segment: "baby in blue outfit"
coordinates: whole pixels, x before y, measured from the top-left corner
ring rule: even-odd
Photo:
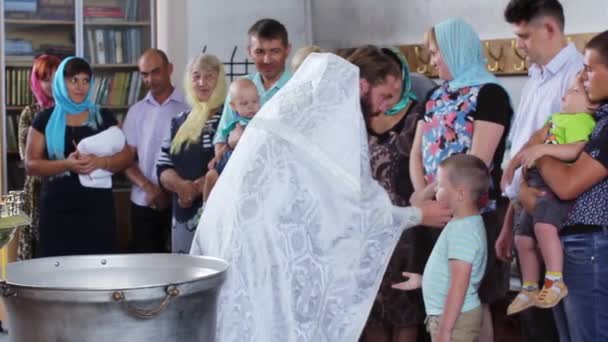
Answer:
[[[235,80],[230,86],[229,93],[231,99],[230,105],[237,117],[227,125],[225,129],[221,132],[224,136],[228,136],[228,142],[224,150],[219,153],[215,158],[215,168],[206,173],[203,194],[203,199],[205,202],[219,176],[225,167],[241,136],[250,120],[254,117],[260,107],[259,96],[255,85],[251,80],[244,78]]]

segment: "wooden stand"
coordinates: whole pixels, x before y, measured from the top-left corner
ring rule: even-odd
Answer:
[[[9,244],[7,244],[4,248],[0,249],[0,263],[1,275],[2,279],[6,279],[6,267],[9,262],[13,262],[17,260],[17,252],[19,237],[19,230],[15,231],[15,235]],[[0,301],[0,321],[5,322],[7,317],[7,313],[6,312],[2,301]],[[6,328],[6,324],[3,324],[3,328]]]

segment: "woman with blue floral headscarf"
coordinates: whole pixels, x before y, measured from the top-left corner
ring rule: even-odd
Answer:
[[[55,106],[43,111],[36,115],[28,136],[25,164],[28,174],[43,177],[40,202],[39,245],[40,256],[51,256],[85,254],[100,254],[116,252],[114,203],[111,189],[92,188],[81,186],[78,175],[89,175],[97,169],[104,169],[116,173],[131,164],[133,157],[127,148],[110,157],[100,157],[80,153],[75,146],[82,140],[118,124],[114,116],[109,110],[99,109],[91,100],[92,69],[84,59],[71,57],[64,60],[59,66],[55,74],[52,87]]]
[[[507,265],[496,259],[493,247],[499,232],[501,220],[497,212],[500,195],[499,185],[502,171],[500,167],[505,148],[506,136],[513,111],[508,94],[495,77],[487,69],[481,42],[475,30],[467,23],[460,19],[450,19],[435,25],[427,34],[427,43],[431,56],[431,63],[444,83],[429,95],[423,113],[419,118],[410,161],[410,173],[414,187],[417,191],[434,186],[438,165],[445,159],[454,154],[465,153],[475,155],[484,161],[491,170],[492,182],[488,196],[480,203],[488,241],[488,257],[486,271],[479,290],[479,295],[484,307],[484,327],[481,335],[484,341],[492,335],[490,311],[487,305],[504,296],[508,287]]]
[[[402,73],[402,89],[400,101],[385,113],[368,117],[367,122],[369,153],[372,175],[387,192],[393,205],[402,206],[410,206],[410,197],[414,191],[410,178],[408,165],[418,117],[424,113],[424,103],[419,102],[413,90],[412,79],[406,58],[398,48],[382,48],[383,53],[391,57],[400,65]],[[390,287],[401,280],[403,271],[422,272],[425,264],[439,231],[429,229],[419,226],[406,231],[402,234],[390,260],[363,333],[363,341],[384,342],[399,342],[416,341],[419,327],[424,321],[425,314],[421,291],[401,292]],[[434,83],[419,74],[417,79],[424,81],[416,85],[423,88],[419,93],[425,94],[434,88]]]

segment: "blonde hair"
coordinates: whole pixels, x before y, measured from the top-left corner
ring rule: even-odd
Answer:
[[[479,158],[473,155],[467,154],[455,154],[443,160],[438,166],[446,171],[447,171],[450,183],[454,186],[464,185],[469,189],[471,198],[475,201],[477,201],[488,192],[490,181],[490,173],[488,168],[484,162]]]
[[[183,81],[186,98],[192,109],[184,123],[181,125],[171,143],[171,152],[175,154],[179,152],[183,147],[198,141],[202,133],[210,113],[218,108],[224,103],[226,96],[226,83],[223,65],[217,57],[211,54],[202,53],[191,60],[186,69]],[[204,102],[200,101],[193,90],[192,79],[193,72],[199,70],[216,72],[218,77],[216,85],[209,99]]]
[[[237,95],[239,90],[241,90],[245,88],[250,87],[257,92],[257,90],[256,86],[254,82],[247,78],[240,78],[235,80],[230,84],[229,89],[229,94],[231,99],[234,99]]]
[[[438,46],[436,36],[435,29],[433,25],[425,34],[424,37],[424,45],[428,48],[432,42],[435,46]]]
[[[309,54],[314,53],[319,53],[324,51],[318,46],[314,45],[308,45],[299,49],[295,52],[293,57],[291,61],[291,66],[293,71],[296,71],[298,67],[299,67],[308,56]]]

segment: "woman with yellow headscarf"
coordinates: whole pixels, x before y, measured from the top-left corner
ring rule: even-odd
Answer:
[[[225,72],[222,64],[216,56],[209,54],[200,54],[189,63],[184,76],[184,86],[187,100],[191,107],[192,111],[181,113],[173,119],[170,129],[170,134],[165,138],[157,165],[157,171],[161,186],[173,193],[172,253],[186,253],[190,250],[190,246],[197,226],[203,204],[202,193],[204,177],[208,169],[208,164],[214,156],[214,151],[212,139],[216,131],[221,115],[226,94]]]

